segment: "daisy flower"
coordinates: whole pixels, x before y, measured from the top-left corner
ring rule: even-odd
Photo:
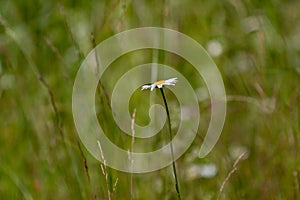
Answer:
[[[162,88],[164,86],[174,86],[177,81],[177,77],[173,78],[171,78],[166,80],[162,80],[152,83],[154,84],[149,84],[143,85],[141,90],[150,89],[152,92],[156,87],[158,88]]]
[[[172,135],[171,124],[170,115],[167,102],[163,89],[164,86],[174,86],[177,81],[177,77],[173,78],[171,78],[166,80],[162,80],[155,82],[151,84],[147,84],[142,86],[141,90],[149,89],[153,92],[154,88],[158,88],[160,89],[165,106],[168,119],[169,134],[171,146],[170,144],[170,147],[172,159],[173,172],[175,180],[175,187],[179,200],[181,200],[181,196],[180,194],[178,181],[177,177],[177,173],[175,163],[173,146],[172,141]]]

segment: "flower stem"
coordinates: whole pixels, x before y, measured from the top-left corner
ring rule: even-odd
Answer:
[[[177,177],[176,166],[175,167],[174,155],[172,139],[171,124],[169,111],[165,95],[164,94],[163,88],[160,88],[161,93],[163,98],[166,109],[168,120],[169,133],[170,139],[170,145],[172,161],[173,171],[175,179],[175,186],[177,194],[179,199],[181,200],[180,190],[179,189],[179,185]]]

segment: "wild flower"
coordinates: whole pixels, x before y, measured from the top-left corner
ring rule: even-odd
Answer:
[[[171,78],[166,80],[162,80],[155,82],[151,84],[147,84],[142,86],[141,90],[150,89],[152,92],[155,88],[159,88],[161,92],[164,102],[167,114],[168,119],[168,123],[170,144],[171,155],[172,161],[173,172],[175,180],[175,188],[177,193],[178,199],[182,200],[181,199],[181,197],[179,187],[179,183],[178,183],[176,167],[174,159],[174,151],[173,149],[172,138],[171,123],[169,111],[167,102],[163,89],[164,86],[175,86],[175,85],[177,81],[177,77],[173,78]]]
[[[164,86],[173,86],[175,85],[177,81],[177,77],[173,78],[171,78],[166,80],[162,80],[155,82],[151,84],[149,84],[143,85],[141,90],[150,89],[152,92],[154,89],[155,88],[162,88]]]

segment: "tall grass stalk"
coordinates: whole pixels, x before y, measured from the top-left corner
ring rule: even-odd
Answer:
[[[104,175],[107,189],[108,200],[111,200],[111,192],[109,186],[108,174],[106,165],[106,161],[103,153],[100,141],[97,140],[98,145],[101,155],[102,161],[103,159],[103,163],[104,164],[100,163],[101,170],[103,175]]]
[[[247,151],[246,151],[242,153],[241,153],[234,163],[233,166],[232,170],[230,171],[225,179],[222,183],[221,187],[220,187],[217,199],[219,199],[221,194],[223,191],[226,184],[229,180],[230,178],[237,170],[238,169],[237,166],[241,159],[246,155]]]
[[[133,162],[134,162],[132,154],[133,154],[134,146],[134,141],[135,131],[134,127],[135,121],[136,109],[134,109],[132,116],[131,126],[132,136],[131,150],[130,153],[131,168],[130,179],[130,200],[134,199],[133,198]]]
[[[169,132],[170,142],[171,155],[172,159],[172,164],[173,170],[175,181],[175,186],[178,198],[179,199],[181,199],[181,197],[180,193],[178,180],[177,175],[176,167],[174,159],[174,152],[173,148],[172,137],[171,124],[169,111],[168,106],[165,95],[163,89],[164,88],[160,88],[161,93],[163,98],[166,109],[168,121]]]

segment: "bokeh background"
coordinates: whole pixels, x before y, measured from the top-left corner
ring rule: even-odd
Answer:
[[[210,101],[201,77],[196,76],[191,66],[179,57],[163,51],[147,50],[130,53],[117,60],[105,74],[99,85],[96,97],[99,121],[110,138],[125,149],[130,148],[131,138],[123,136],[114,123],[109,106],[112,89],[119,77],[135,65],[154,61],[174,67],[189,79],[199,98],[199,105],[201,109],[201,124],[197,138],[187,152],[176,162],[181,192],[183,199],[300,199],[300,158],[299,154],[300,138],[300,110],[299,106],[300,84],[300,1],[294,0],[283,1],[277,0],[264,1],[254,0],[197,1],[193,0],[178,1],[164,0],[104,0],[82,1],[0,0],[0,199],[109,199],[108,190],[112,199],[175,199],[176,195],[171,166],[148,174],[133,174],[123,173],[107,167],[105,177],[99,163],[86,150],[78,138],[72,116],[71,100],[73,83],[78,69],[85,56],[100,42],[117,33],[128,29],[147,26],[154,26],[170,28],[181,32],[193,38],[205,48],[218,66],[223,78],[227,94],[228,105],[226,120],[222,134],[217,144],[211,153],[203,159],[198,158],[198,152],[210,118]],[[136,122],[147,124],[150,92],[142,93],[136,91],[129,106],[129,110],[137,109]],[[167,91],[174,127],[176,131],[176,115],[178,111],[176,97]],[[167,138],[162,134],[146,143],[148,150],[160,147]],[[153,93],[152,100],[162,103],[159,93]]]

